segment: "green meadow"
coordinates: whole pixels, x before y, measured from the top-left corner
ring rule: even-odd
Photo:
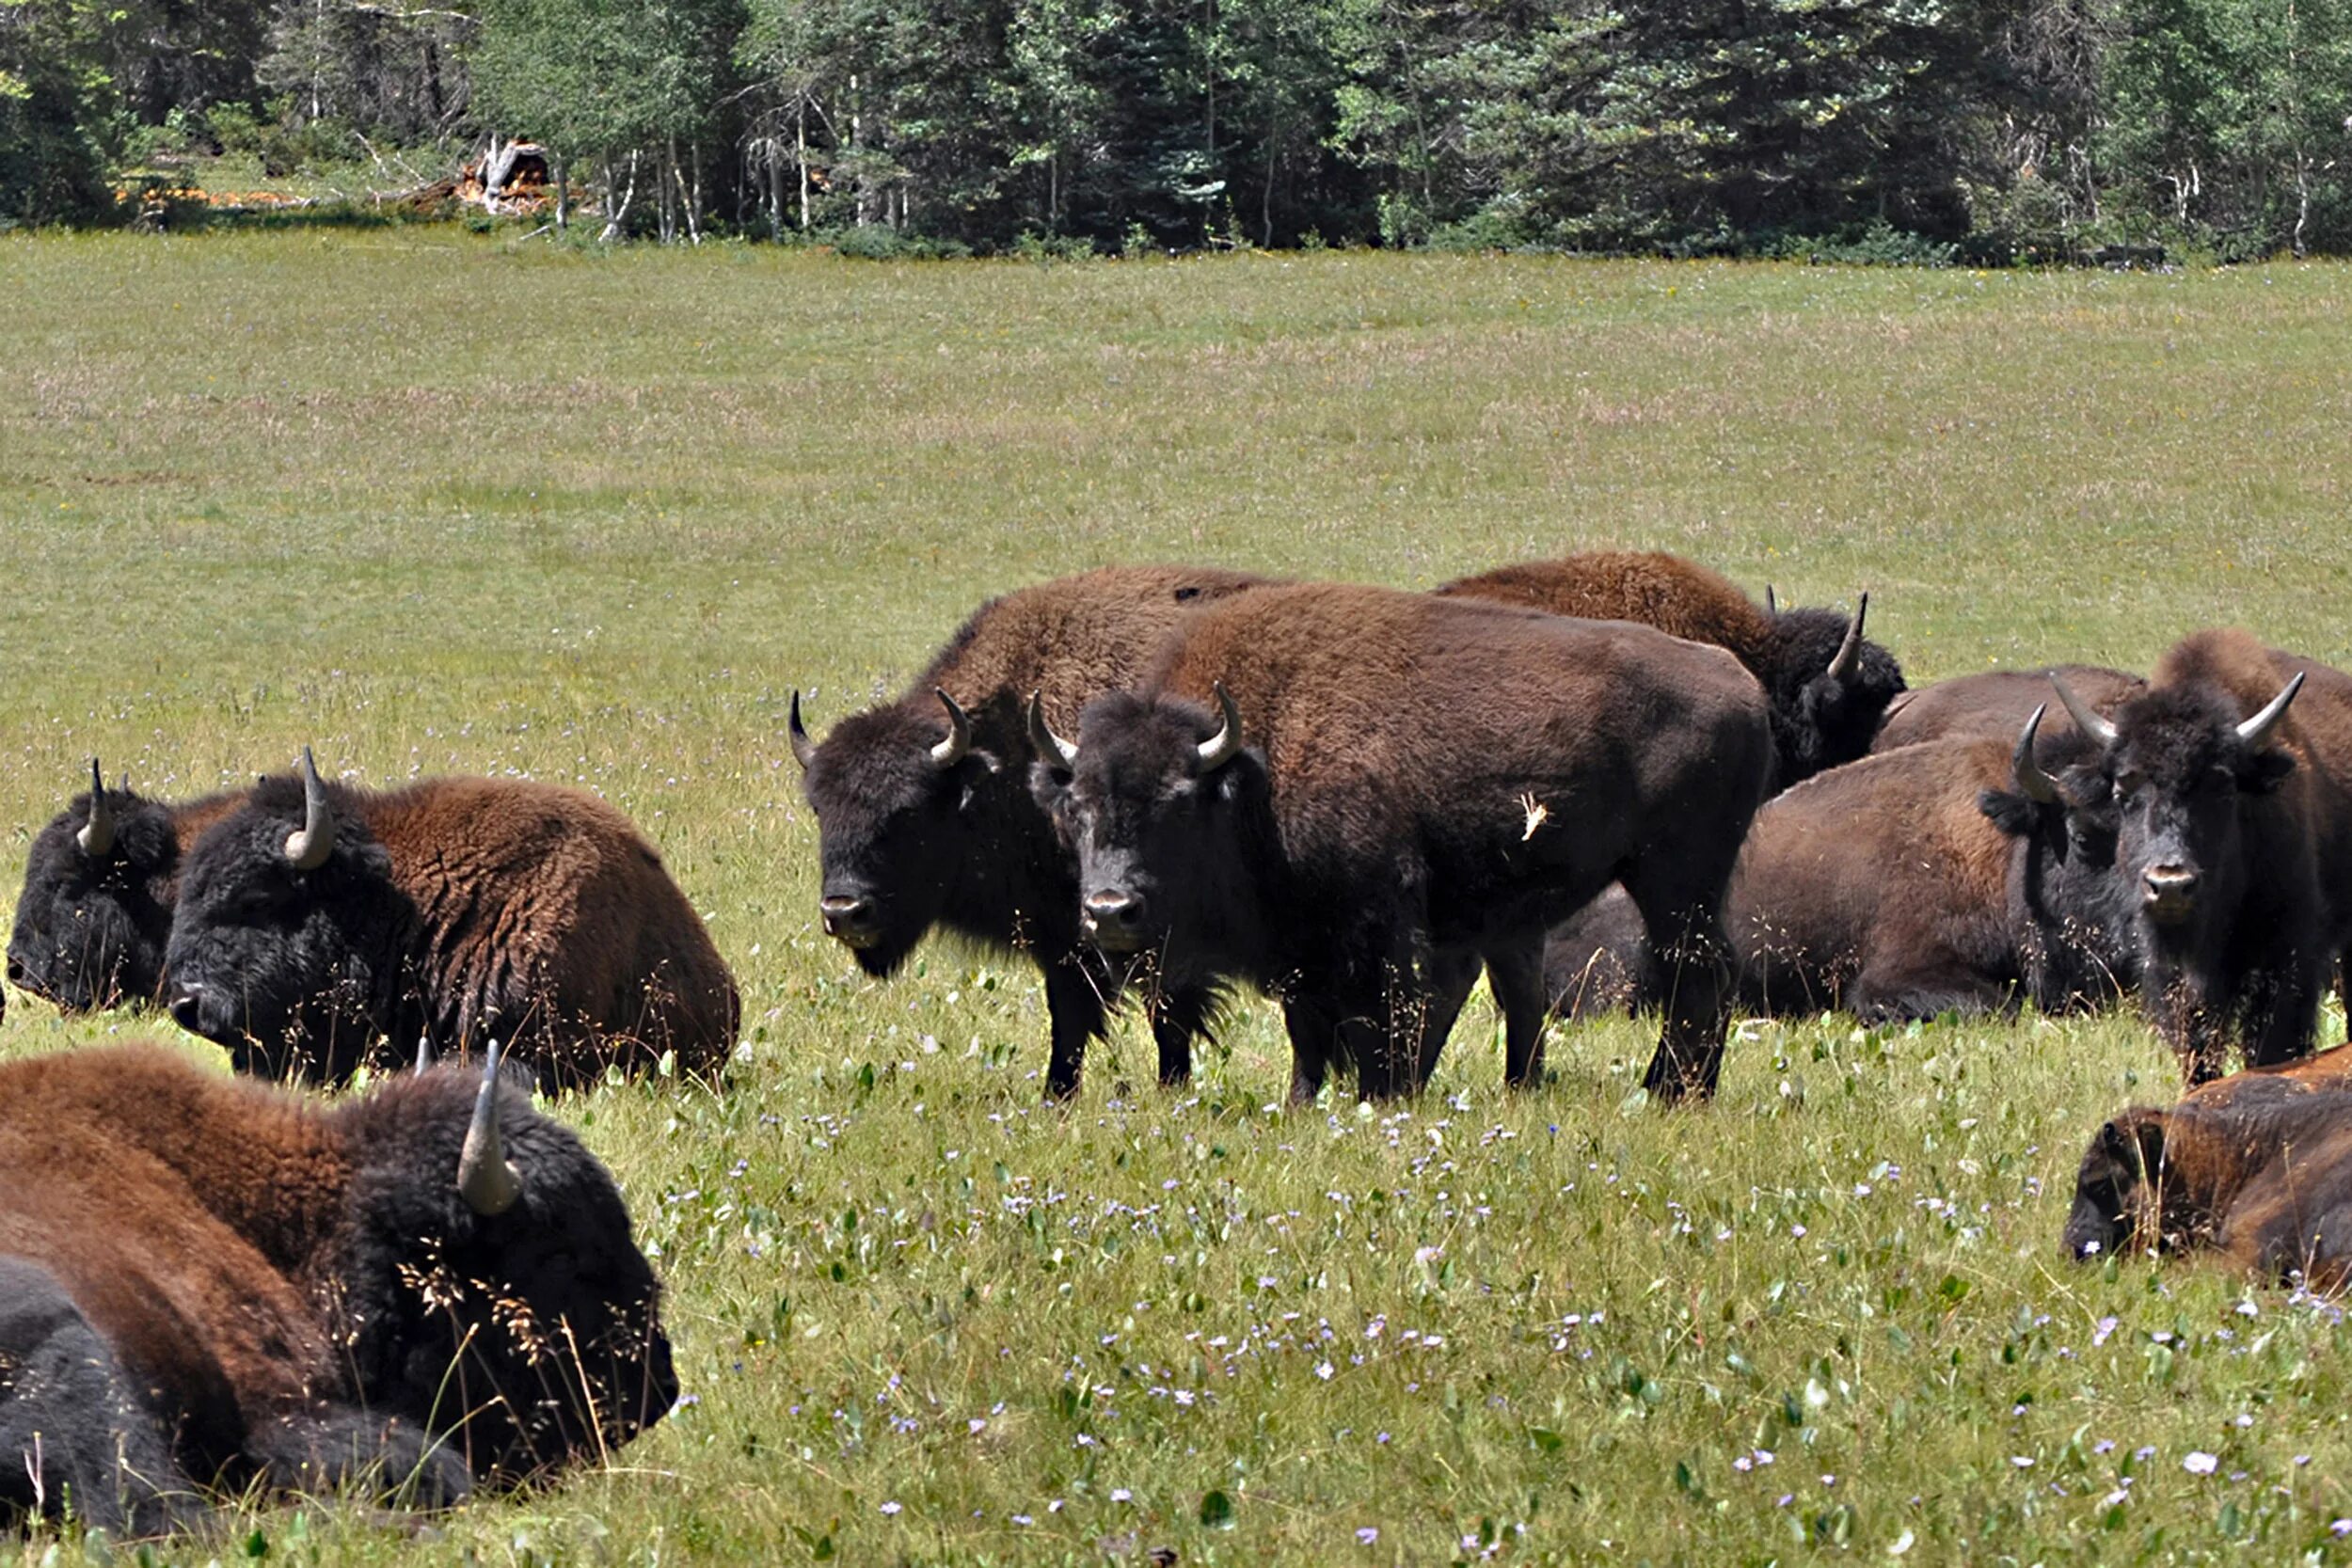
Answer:
[[[1509,560],[1598,545],[1673,548],[1800,604],[1872,599],[1870,627],[1918,681],[2064,657],[2144,668],[2180,633],[2218,622],[2348,665],[2352,269],[2292,265],[2166,275],[1998,274],[1347,253],[1130,262],[882,264],[767,248],[569,250],[439,230],[0,238],[0,884],[97,755],[145,793],[190,796],[316,751],[323,768],[372,784],[455,770],[580,783],[624,806],[656,839],[743,984],[746,1038],[723,1085],[656,1079],[554,1102],[616,1172],[663,1277],[686,1402],[642,1441],[553,1488],[404,1524],[335,1498],[232,1508],[215,1534],[132,1546],[44,1529],[16,1548],[25,1562],[559,1563],[1192,1563],[2352,1560],[2351,1335],[2338,1307],[2182,1263],[2067,1261],[2057,1243],[2082,1147],[2115,1109],[2173,1095],[2172,1062],[2132,1017],[1862,1030],[1847,1018],[1740,1025],[1715,1104],[1667,1115],[1635,1097],[1651,1024],[1555,1028],[1546,1088],[1506,1095],[1493,1011],[1474,1001],[1422,1100],[1283,1109],[1288,1051],[1270,1006],[1242,998],[1185,1094],[1154,1087],[1148,1033],[1128,1019],[1069,1108],[1042,1105],[1044,1006],[1026,962],[935,943],[892,983],[868,982],[816,924],[817,836],[783,731],[796,687],[817,730],[899,688],[983,597],[1095,563],[1179,559],[1418,587]],[[153,1034],[218,1058],[154,1015],[72,1021],[11,990],[0,1056]]]

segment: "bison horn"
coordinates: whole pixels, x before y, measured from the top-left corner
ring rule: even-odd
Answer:
[[[305,826],[285,840],[284,851],[294,869],[311,872],[324,864],[333,849],[336,833],[333,814],[309,746],[301,752],[300,765],[305,795]]]
[[[488,1044],[483,1079],[460,1155],[457,1180],[459,1194],[476,1213],[487,1217],[503,1213],[514,1205],[523,1191],[520,1176],[504,1157],[497,1114],[497,1100],[501,1052],[499,1042],[493,1038]]]
[[[1073,772],[1078,755],[1077,748],[1056,735],[1045,718],[1041,703],[1041,691],[1032,690],[1026,708],[1028,731],[1032,745],[1040,757],[1053,763],[1063,772]]]
[[[1778,613],[1775,596],[1772,585],[1768,582],[1765,589],[1765,605],[1768,614],[1774,615]]]
[[[1858,595],[1857,606],[1841,644],[1824,672],[1830,679],[1842,682],[1851,674],[1858,661],[1869,595],[1865,592]]]
[[[1242,723],[1234,702],[1220,681],[1214,684],[1214,693],[1221,712],[1221,727],[1210,739],[1200,744],[1198,754],[1200,770],[1205,773],[1222,767],[1239,754],[1243,744]]]
[[[2053,672],[2051,681],[2062,704],[2079,730],[2104,746],[2112,746],[2118,738],[2118,729],[2112,722],[2097,714],[2076,697],[2058,675]]]
[[[418,1076],[423,1076],[434,1063],[435,1057],[431,1047],[429,1035],[421,1034],[415,1059],[414,1073]]]
[[[76,842],[83,853],[93,860],[104,858],[112,849],[116,835],[116,825],[112,811],[107,803],[98,760],[93,758],[91,764],[92,784],[86,825],[76,833]]]
[[[797,689],[792,693],[788,720],[788,736],[792,753],[802,769],[805,771],[812,766],[816,748],[803,721],[801,711],[800,695]]]
[[[2047,704],[2037,706],[2025,724],[2013,753],[2013,774],[2018,789],[2030,800],[2042,804],[2059,804],[2060,800],[2055,782],[2039,767],[2034,752],[2037,729],[2046,711]]]
[[[943,769],[952,768],[969,752],[972,744],[971,722],[969,716],[943,689],[935,688],[935,694],[947,712],[950,727],[948,735],[930,750],[930,756],[934,765]]]
[[[2237,726],[2236,734],[2250,749],[2261,746],[2305,682],[2305,673],[2299,671],[2289,681],[2280,693],[2262,710]]]

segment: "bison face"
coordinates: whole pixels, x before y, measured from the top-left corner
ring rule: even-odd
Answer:
[[[308,1069],[331,1079],[346,1076],[361,1062],[373,1038],[395,1027],[391,1010],[407,934],[417,923],[413,908],[392,884],[390,856],[348,809],[342,812],[332,848],[320,864],[305,870],[290,861],[285,845],[306,821],[300,785],[292,780],[264,779],[244,806],[214,825],[193,846],[184,863],[166,962],[171,979],[170,1012],[181,1026],[228,1048],[240,1069],[277,1077]]]
[[[1850,762],[1867,752],[1889,704],[1907,688],[1898,661],[1883,647],[1860,636],[1861,613],[1850,619],[1829,610],[1803,610],[1777,613],[1762,661],[1781,772],[1777,784],[1784,788],[1821,770]]]
[[[2011,788],[1981,790],[1978,809],[2012,842],[2007,879],[2010,916],[2019,936],[2028,990],[2037,1006],[2051,1013],[2107,1001],[2137,985],[2134,930],[2135,910],[2128,884],[2117,870],[2118,818],[2111,789],[2095,766],[2095,744],[2076,731],[2067,731],[2042,745],[2056,771],[2046,771],[2037,753],[2036,734],[2044,710],[2039,707],[2028,720],[2012,756]]]
[[[864,972],[881,978],[895,972],[946,912],[953,891],[978,845],[976,804],[997,764],[991,755],[969,750],[968,721],[961,727],[953,716],[944,737],[938,714],[924,716],[898,705],[853,716],[834,728],[823,743],[803,751],[805,796],[818,819],[822,873],[819,911],[827,932],[849,948]],[[796,752],[804,744],[795,697]]]
[[[479,1213],[455,1182],[476,1069],[455,1063],[393,1085],[351,1114],[371,1122],[368,1156],[354,1182],[348,1211],[356,1241],[342,1304],[361,1395],[371,1406],[404,1416],[446,1439],[477,1478],[511,1483],[579,1460],[596,1461],[660,1418],[675,1403],[679,1388],[660,1315],[660,1284],[632,1237],[628,1212],[610,1175],[567,1129],[532,1110],[527,1094],[511,1084],[499,1090],[496,1113],[502,1155],[520,1189],[508,1208]]]
[[[39,833],[32,846],[8,951],[8,980],[71,1013],[111,1006],[123,1000],[153,1000],[159,989],[172,911],[162,891],[177,860],[176,833],[167,808],[124,790],[108,790],[99,831],[90,828],[90,794],[79,795]]]
[[[2161,1176],[2166,1116],[2159,1110],[2132,1111],[2104,1126],[2093,1140],[2079,1167],[2074,1197],[2063,1236],[2068,1252],[2077,1259],[2116,1253],[2156,1236],[2150,1233],[2158,1207],[2153,1195]]]
[[[1229,705],[1221,717],[1190,703],[1168,699],[1153,701],[1123,693],[1099,698],[1085,709],[1075,748],[1045,736],[1032,776],[1032,790],[1079,861],[1081,928],[1088,942],[1113,955],[1157,953],[1171,978],[1222,967],[1232,949],[1234,927],[1254,905],[1249,883],[1265,863],[1271,808],[1262,756],[1241,746],[1239,722]]]

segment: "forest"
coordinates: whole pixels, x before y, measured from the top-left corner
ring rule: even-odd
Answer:
[[[1076,253],[1361,245],[1995,264],[2344,253],[2352,236],[2352,0],[1691,0],[1637,6],[1585,0],[8,0],[0,5],[0,226],[100,225],[137,219],[142,189],[186,184],[220,158],[268,175],[348,168],[353,205],[452,171],[516,138],[546,149],[558,234],[691,242],[714,235],[829,244],[854,254]]]

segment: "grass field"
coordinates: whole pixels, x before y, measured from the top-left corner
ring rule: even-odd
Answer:
[[[901,684],[982,596],[1103,562],[1188,560],[1417,586],[1510,559],[1611,543],[1686,550],[1790,603],[1872,597],[1872,628],[1918,680],[2061,657],[2143,667],[2180,632],[2222,621],[2343,664],[2352,476],[2351,270],[2296,266],[2175,276],[1997,275],[1339,254],[1156,263],[875,265],[755,248],[580,254],[435,230],[0,240],[0,515],[9,613],[0,645],[0,882],[94,752],[151,794],[184,795],[288,762],[299,744],[363,783],[456,769],[580,782],[621,803],[653,833],[744,983],[748,1047],[723,1091],[664,1081],[558,1102],[618,1174],[665,1276],[687,1403],[605,1472],[399,1531],[334,1503],[256,1511],[216,1538],[149,1547],[154,1560],[321,1562],[1138,1562],[1163,1545],[1187,1562],[1784,1561],[1842,1555],[1979,1562],[2352,1560],[2352,1339],[2336,1309],[2194,1267],[2065,1262],[2057,1241],[2081,1147],[2114,1109],[2171,1095],[2172,1065],[2132,1020],[1858,1030],[1846,1019],[1744,1028],[1712,1108],[1675,1116],[1628,1103],[1652,1037],[1635,1022],[1554,1033],[1551,1086],[1506,1097],[1491,1011],[1474,1004],[1422,1101],[1281,1111],[1288,1054],[1270,1007],[1248,1001],[1182,1098],[1151,1087],[1151,1042],[1131,1022],[1068,1111],[1042,1107],[1043,1006],[1026,965],[938,946],[893,984],[867,983],[814,924],[816,835],[782,732],[795,686],[818,729]],[[11,992],[0,1052],[17,1055],[169,1024],[128,1016],[72,1023]],[[70,1563],[103,1544],[40,1534],[24,1560]]]

